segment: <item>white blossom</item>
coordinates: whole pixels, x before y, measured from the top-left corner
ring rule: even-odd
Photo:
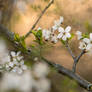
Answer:
[[[16,89],[20,90],[18,91],[21,92],[31,92],[33,83],[33,79],[30,71],[25,71],[27,72],[24,72],[21,76],[15,73],[6,73],[4,74],[2,79],[0,83],[0,92],[7,92],[7,90]]]
[[[69,26],[67,27],[66,27],[64,31],[64,28],[60,27],[59,27],[58,31],[60,32],[57,37],[58,39],[63,38],[61,39],[65,41],[72,36],[71,35],[69,32],[71,31],[71,27]]]
[[[11,61],[5,64],[6,70],[8,71],[15,72],[19,74],[22,74],[24,70],[27,70],[27,67],[24,63],[23,56],[19,55],[22,53],[19,51],[17,53],[13,51],[10,52],[12,53],[10,53],[13,61]]]
[[[76,34],[78,38],[79,41],[82,37],[82,32],[78,31],[77,30]]]
[[[53,30],[57,30],[60,26],[64,19],[62,18],[64,17],[60,17],[60,19],[54,22],[54,26],[52,28]]]
[[[55,35],[51,37],[51,42],[56,43],[58,42],[57,36]]]
[[[90,50],[91,48],[92,50],[92,44],[90,43],[90,39],[86,38],[85,37],[82,41],[81,43],[80,41],[80,46],[78,47],[82,50],[85,50],[89,52]]]
[[[33,73],[34,73],[36,77],[40,78],[44,77],[48,74],[49,70],[48,66],[46,65],[48,64],[42,63],[38,63],[34,65],[33,69]]]
[[[92,45],[92,33],[90,33],[90,42]]]
[[[49,40],[50,39],[51,31],[44,29],[42,32],[42,36],[43,36],[45,40]]]

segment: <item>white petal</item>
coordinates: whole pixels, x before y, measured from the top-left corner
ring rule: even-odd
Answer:
[[[64,20],[64,19],[61,15],[60,18],[60,25]]]
[[[83,41],[84,42],[88,44],[90,43],[90,39],[86,38],[84,38]]]
[[[21,51],[18,51],[17,54],[18,57],[21,53]]]
[[[26,65],[22,65],[21,67],[23,70],[27,70],[27,66]]]
[[[20,65],[24,65],[24,61],[22,61],[24,60],[20,61]]]
[[[13,62],[9,62],[9,66],[12,67],[14,66],[14,63]]]
[[[46,34],[46,32],[45,28],[42,32],[42,33],[43,38]]]
[[[82,35],[82,32],[78,31],[75,33],[78,35]]]
[[[23,72],[21,68],[18,68],[17,72],[19,73],[17,74],[22,74]]]
[[[64,35],[61,33],[59,34],[58,34],[57,38],[59,39]]]
[[[36,30],[42,30],[42,28],[40,27]]]
[[[71,34],[70,33],[66,33],[66,37],[69,38],[71,37]]]
[[[92,42],[92,33],[90,33],[90,39]]]
[[[11,51],[11,56],[15,57],[16,55],[17,54],[13,51]]]
[[[64,32],[64,28],[63,27],[59,27],[58,30],[58,32],[62,32],[63,33]]]
[[[83,50],[86,49],[86,44],[83,42],[78,43],[80,44],[79,47],[79,49]]]
[[[86,48],[87,51],[90,51],[91,47],[92,49],[92,44],[88,44]]]
[[[69,26],[67,26],[65,30],[65,32],[70,32],[71,31],[71,27]]]
[[[66,38],[68,37],[64,36],[63,35],[62,40],[66,41],[68,39]]]
[[[53,28],[53,30],[57,30],[57,26],[55,25],[51,28]]]
[[[53,36],[51,39],[52,42],[57,43],[57,41],[58,41],[56,36]]]

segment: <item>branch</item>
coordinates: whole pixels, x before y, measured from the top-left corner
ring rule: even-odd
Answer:
[[[81,57],[85,54],[85,50],[82,50],[80,54],[74,59],[73,68],[72,69],[75,74],[76,71],[76,66]]]
[[[75,56],[72,51],[70,47],[68,42],[66,42],[65,45],[68,50],[68,51],[72,57],[74,61],[72,70],[75,74],[76,70],[76,68],[77,64],[81,57],[85,54],[85,50],[82,50],[80,54],[76,57]]]
[[[62,66],[58,64],[52,63],[52,61],[48,61],[48,60],[42,57],[42,59],[46,62],[51,66],[55,68],[59,73],[69,77],[72,79],[74,79],[81,87],[86,89],[87,90],[92,92],[92,84],[84,79],[82,78],[78,75],[74,73],[68,69],[67,69]]]
[[[65,68],[62,66],[58,64],[53,63],[50,61],[49,61],[46,59],[42,57],[42,59],[46,62],[51,66],[54,67],[57,71],[58,72],[61,74],[62,74],[71,78],[72,79],[74,79],[81,87],[86,89],[87,90],[92,92],[92,84],[86,80],[85,80],[78,75],[74,73],[70,70]],[[16,47],[14,48],[21,48],[17,46],[17,47],[15,45],[17,44],[12,41],[14,41],[14,33],[13,33],[6,28],[4,26],[0,25],[0,34],[4,34],[4,36],[8,37],[8,40],[13,42],[13,45]],[[25,52],[25,56],[27,54],[29,57],[31,55],[31,51],[29,55],[29,53],[30,52],[26,53]],[[83,55],[81,54],[76,58],[78,59]]]
[[[31,32],[32,34],[32,31],[36,26],[39,21],[42,17],[48,8],[53,4],[54,0],[51,0],[41,13],[37,20],[36,21],[33,25],[29,32],[25,35],[25,40],[30,34]]]
[[[71,49],[67,41],[65,45],[68,50],[68,51],[72,57],[74,61],[75,59],[76,58]]]

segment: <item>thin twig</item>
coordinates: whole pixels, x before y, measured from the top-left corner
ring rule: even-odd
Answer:
[[[85,53],[85,50],[82,50],[80,54],[74,59],[73,68],[72,69],[75,74],[76,71],[76,66],[80,59]]]
[[[72,70],[75,74],[76,70],[76,67],[79,60],[84,54],[85,52],[85,50],[82,50],[80,54],[76,57],[75,56],[72,51],[70,47],[68,42],[66,42],[65,45],[68,50],[68,51],[72,57],[74,61]]]
[[[68,50],[68,51],[72,57],[74,61],[75,59],[76,58],[71,49],[68,42],[67,41],[65,45]]]
[[[37,20],[36,21],[33,25],[29,32],[25,35],[25,40],[30,34],[31,32],[32,34],[32,31],[36,26],[39,21],[42,17],[48,8],[53,4],[54,0],[51,0],[41,13]]]

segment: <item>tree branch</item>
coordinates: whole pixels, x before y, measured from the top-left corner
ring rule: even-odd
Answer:
[[[25,35],[25,39],[29,36],[32,31],[36,26],[39,21],[42,17],[48,8],[53,4],[54,0],[51,0],[41,13],[37,20],[36,21],[33,25],[29,32]]]
[[[49,61],[43,57],[41,58],[51,66],[55,68],[59,73],[69,77],[70,78],[75,80],[81,87],[86,89],[87,90],[92,92],[92,84],[86,80],[82,78],[78,75],[74,73],[68,69],[67,69],[62,66],[58,64],[52,63],[52,61]]]
[[[58,64],[53,63],[50,61],[49,61],[46,59],[42,57],[42,61],[43,60],[49,64],[50,66],[54,67],[57,71],[58,72],[61,74],[62,74],[71,78],[72,79],[74,79],[81,87],[86,89],[87,90],[92,92],[92,84],[86,80],[82,78],[78,75],[74,73],[70,70],[65,68],[62,66]],[[17,46],[16,48],[15,44],[16,46],[16,43],[14,43],[14,33],[13,33],[6,28],[4,26],[0,25],[0,34],[2,34],[7,37],[8,37],[9,41],[12,41],[13,42],[13,46],[14,45],[16,49],[21,47]],[[82,52],[77,58],[78,61],[82,55]],[[29,57],[31,55],[31,51],[29,55],[29,51],[28,53],[24,53],[27,54]]]
[[[76,68],[77,64],[81,57],[85,54],[85,50],[82,50],[80,54],[76,57],[73,53],[70,47],[68,42],[66,42],[65,45],[68,50],[68,51],[72,57],[74,61],[72,70],[75,74],[76,70]]]
[[[68,50],[68,51],[72,57],[74,61],[75,59],[76,58],[71,49],[67,41],[65,45]]]
[[[81,57],[85,54],[85,50],[82,50],[80,54],[74,59],[73,68],[72,69],[75,74],[76,71],[76,66]]]

